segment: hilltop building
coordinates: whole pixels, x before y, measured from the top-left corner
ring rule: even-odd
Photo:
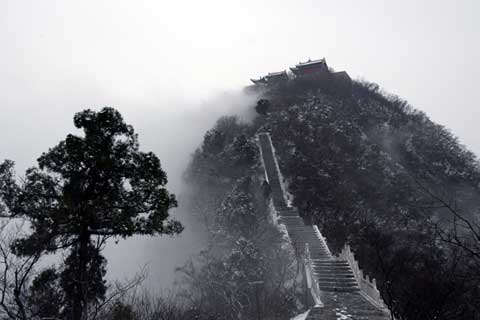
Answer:
[[[305,62],[300,62],[290,69],[291,73],[290,75],[285,71],[270,73],[257,79],[250,79],[256,85],[266,85],[275,84],[289,80],[290,78],[319,77],[333,82],[340,83],[338,82],[346,83],[350,82],[351,79],[347,72],[343,71],[339,72],[332,72],[327,65],[325,58],[317,60],[309,60]]]
[[[277,83],[279,82],[288,80],[288,76],[286,71],[281,71],[279,72],[269,73],[265,76],[258,79],[251,79],[251,81],[255,84],[270,84]]]
[[[345,81],[349,82],[352,80],[346,71],[341,71],[339,72],[335,72],[331,73],[331,74],[333,81],[338,82],[345,82]]]
[[[306,62],[301,62],[294,67],[289,69],[297,76],[301,76],[322,73],[329,73],[329,71],[325,58],[323,58],[323,59],[311,61],[310,59]]]

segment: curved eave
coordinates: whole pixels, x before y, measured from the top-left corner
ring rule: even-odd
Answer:
[[[266,84],[266,80],[264,79],[250,79],[251,81],[252,82],[257,85],[262,84]]]
[[[346,71],[342,71],[338,72],[332,73],[332,76],[335,78],[333,79],[338,79],[351,81],[351,78]]]
[[[292,70],[290,71],[296,75],[298,75],[300,72],[298,68],[293,67],[288,69]]]

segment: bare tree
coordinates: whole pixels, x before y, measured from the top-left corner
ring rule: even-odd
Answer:
[[[92,320],[101,319],[105,319],[105,313],[111,312],[112,308],[117,304],[124,299],[129,296],[135,296],[137,291],[141,286],[144,281],[148,276],[148,271],[147,266],[144,266],[135,276],[125,281],[116,281],[108,286],[107,295],[105,300],[98,302],[89,305],[86,313],[86,319]]]
[[[0,263],[2,267],[0,278],[0,314],[9,319],[19,319],[23,320],[32,319],[33,315],[26,301],[27,289],[31,279],[35,272],[35,268],[41,257],[39,253],[31,255],[19,257],[12,252],[11,247],[13,243],[23,232],[25,228],[25,222],[17,219],[11,220],[3,220],[0,226]]]

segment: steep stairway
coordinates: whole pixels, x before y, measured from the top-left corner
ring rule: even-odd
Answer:
[[[314,279],[320,290],[320,298],[323,306],[317,305],[311,309],[307,319],[321,319],[325,320],[336,319],[350,319],[361,320],[365,319],[380,320],[390,319],[386,313],[372,304],[362,295],[356,278],[348,262],[332,255],[325,240],[316,226],[306,225],[294,207],[289,206],[286,200],[279,169],[270,137],[267,133],[258,134],[258,139],[267,180],[269,184],[274,208],[279,218],[279,222],[285,225],[290,240],[297,253],[303,253],[307,245],[309,250]]]

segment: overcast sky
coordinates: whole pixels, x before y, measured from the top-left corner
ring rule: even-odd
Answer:
[[[480,72],[480,0],[443,1],[439,0],[365,1],[281,0],[201,1],[134,1],[0,0],[0,161],[6,158],[16,160],[20,172],[32,164],[37,157],[72,131],[72,115],[85,108],[116,107],[138,131],[142,149],[156,151],[170,176],[172,187],[178,189],[180,174],[188,160],[188,156],[216,117],[242,102],[236,91],[249,83],[249,78],[284,69],[304,60],[325,57],[329,65],[338,70],[345,70],[354,78],[364,78],[378,83],[387,90],[400,96],[428,114],[435,121],[451,129],[470,150],[480,155],[480,139],[478,133],[480,91],[478,87]]]

